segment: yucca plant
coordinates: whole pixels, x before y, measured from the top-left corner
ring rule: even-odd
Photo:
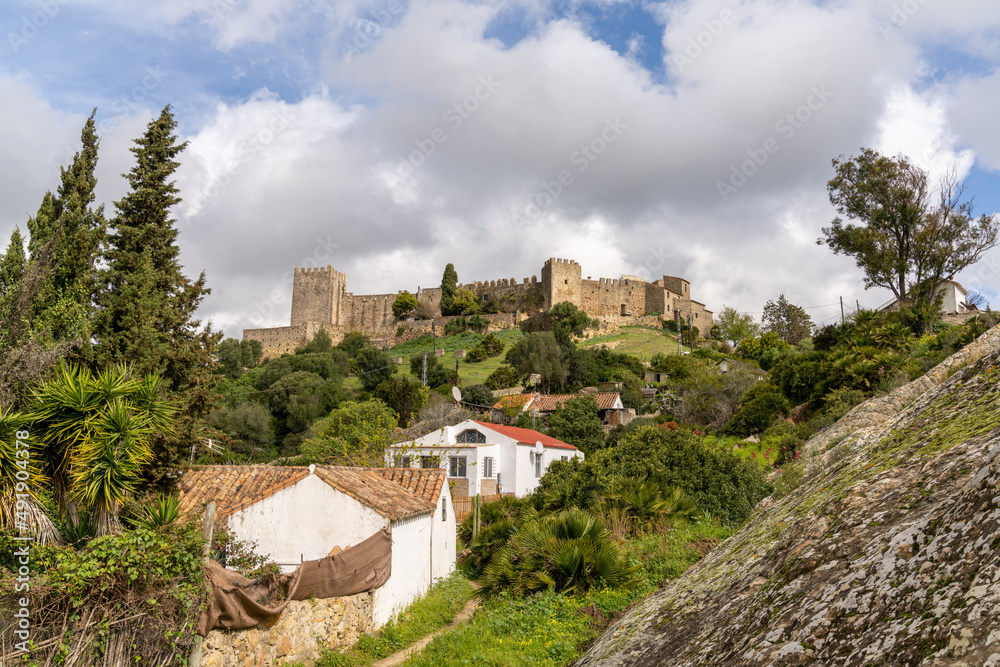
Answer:
[[[178,518],[180,506],[179,499],[175,496],[161,493],[156,499],[144,506],[142,516],[134,520],[135,524],[150,530],[154,530],[171,524]]]
[[[31,421],[27,416],[9,411],[5,414],[0,408],[0,528],[12,532],[28,531],[32,533],[39,542],[59,541],[59,532],[41,506],[39,499],[40,490],[47,487],[49,482],[39,466],[40,454],[37,440],[32,437]],[[27,449],[18,445],[18,440],[27,445]]]
[[[150,443],[155,433],[170,433],[175,406],[160,397],[160,379],[152,374],[140,379],[132,378],[124,365],[106,369],[96,375],[83,368],[63,363],[53,379],[39,387],[32,396],[28,413],[42,444],[41,456],[47,475],[51,477],[56,501],[72,526],[80,523],[78,504],[92,511],[91,522],[98,536],[120,531],[118,515],[122,502],[136,491],[143,469],[153,458]]]

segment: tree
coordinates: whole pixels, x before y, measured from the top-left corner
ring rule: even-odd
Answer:
[[[353,331],[346,334],[343,340],[337,345],[337,349],[344,351],[353,359],[361,349],[369,346],[370,341],[367,335],[357,331]]]
[[[195,438],[198,420],[215,409],[211,363],[221,334],[213,332],[209,323],[203,330],[194,313],[209,292],[203,272],[195,282],[185,277],[178,259],[177,232],[169,210],[181,200],[171,177],[179,165],[176,158],[188,144],[178,142],[174,132],[176,124],[168,106],[153,120],[131,150],[137,162],[127,176],[130,189],[121,200],[115,202],[116,215],[111,224],[102,289],[98,298],[99,311],[93,328],[97,343],[91,364],[94,368],[128,362],[137,374],[155,373],[162,378],[170,397],[177,402],[181,413],[173,439],[159,438],[154,448],[157,458],[152,470],[154,477],[164,476],[166,469],[178,465]]]
[[[385,467],[385,449],[391,442],[391,436],[397,425],[397,414],[381,400],[374,399],[363,402],[351,402],[345,404],[314,424],[301,448],[302,455],[312,462],[367,467]]]
[[[585,395],[568,401],[557,408],[555,412],[549,416],[547,434],[575,446],[589,454],[603,447],[605,439],[603,425],[599,416],[598,406],[594,397]]]
[[[760,328],[752,316],[746,313],[741,313],[731,306],[724,306],[721,312],[715,319],[715,328],[720,338],[730,341],[734,347],[744,338],[760,335]]]
[[[321,326],[314,336],[312,340],[305,346],[296,351],[296,353],[328,353],[332,348],[332,339],[326,331],[324,326]]]
[[[397,297],[393,304],[392,309],[394,314],[397,319],[401,319],[412,311],[416,310],[419,304],[415,296],[406,291],[402,291]]]
[[[447,264],[442,277],[440,309],[442,315],[446,315],[461,314],[461,312],[454,312],[454,301],[456,293],[458,289],[458,276],[452,263]]]
[[[529,333],[519,340],[506,354],[505,361],[516,370],[520,378],[526,378],[531,374],[540,374],[542,383],[546,388],[553,386],[562,386],[567,378],[567,372],[563,364],[561,350],[553,333],[549,331]]]
[[[405,428],[415,420],[417,416],[429,398],[429,388],[425,387],[417,380],[405,376],[401,377],[392,377],[380,383],[373,392],[374,397],[380,399],[395,411],[398,416],[398,426]]]
[[[777,301],[770,300],[765,304],[762,318],[764,331],[776,334],[780,338],[791,345],[795,345],[804,338],[810,337],[813,326],[810,318],[804,309],[787,301],[783,293]]]
[[[832,161],[836,174],[827,185],[830,200],[840,215],[862,224],[846,224],[841,217],[834,218],[831,228],[827,226],[817,244],[825,244],[837,254],[851,255],[864,272],[866,289],[877,286],[889,289],[900,304],[925,302],[935,297],[940,281],[952,279],[957,273],[976,262],[997,243],[1000,221],[996,215],[973,218],[971,201],[962,201],[964,190],[954,170],[942,179],[938,189],[938,202],[934,203],[927,172],[912,163],[904,156],[888,157],[866,147],[859,156],[849,159],[837,158]],[[913,287],[926,282],[930,285],[919,294],[913,294]]]
[[[395,372],[395,366],[390,355],[373,347],[361,348],[355,357],[359,378],[363,387],[367,391],[372,391],[382,382],[392,377]]]

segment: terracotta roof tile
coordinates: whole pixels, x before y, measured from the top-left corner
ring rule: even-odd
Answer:
[[[382,476],[404,487],[411,493],[435,505],[439,498],[446,479],[446,472],[442,469],[387,468],[377,470]]]
[[[544,446],[549,447],[578,451],[577,447],[536,431],[529,429],[501,425],[484,422],[476,421],[476,423],[488,429],[514,439],[519,443],[532,445],[540,441]]]
[[[199,466],[186,471],[179,481],[181,515],[200,511],[208,501],[217,502],[216,517],[224,526],[226,517],[310,476],[309,468],[259,465],[241,466]],[[422,487],[417,479],[413,490],[390,479],[377,470],[329,466],[315,466],[315,474],[326,483],[391,520],[432,512],[435,508],[436,494],[433,501],[426,499],[427,487],[434,485],[429,475]]]
[[[533,394],[524,394],[504,396],[493,406],[498,409],[517,406],[522,407],[530,401],[529,409],[541,412],[553,412],[567,401],[584,395],[593,397],[597,403],[599,410],[607,410],[613,408],[619,397],[619,392],[595,392],[587,394],[541,395]]]

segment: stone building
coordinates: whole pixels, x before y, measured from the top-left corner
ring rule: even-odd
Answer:
[[[614,279],[583,277],[580,263],[570,259],[550,258],[543,264],[540,280],[535,276],[518,281],[513,278],[468,283],[458,286],[476,293],[487,310],[498,312],[483,315],[493,329],[512,328],[523,317],[545,311],[560,302],[569,301],[592,317],[627,322],[629,318],[658,315],[665,319],[674,319],[677,312],[707,337],[712,325],[712,312],[690,297],[690,283],[681,277],[665,276],[651,283],[634,275]],[[391,308],[399,294],[357,295],[347,292],[347,275],[328,266],[323,268],[294,269],[291,326],[244,330],[242,337],[261,341],[265,356],[276,356],[306,344],[323,327],[336,343],[349,331],[362,331],[374,339],[388,342],[396,338],[402,326],[405,339],[430,332],[433,324],[443,325],[447,318],[442,318],[440,309],[441,287],[417,289],[416,295],[424,320],[397,322]]]

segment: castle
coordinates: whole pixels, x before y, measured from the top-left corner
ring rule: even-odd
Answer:
[[[665,276],[651,283],[636,276],[623,276],[619,279],[584,279],[579,262],[552,257],[543,264],[540,281],[535,275],[519,282],[512,278],[464,284],[458,287],[474,292],[486,309],[498,312],[482,315],[493,329],[511,328],[524,318],[550,309],[555,304],[568,300],[593,318],[625,324],[647,315],[673,320],[678,312],[705,336],[712,327],[712,313],[701,303],[690,299],[690,283],[684,278]],[[243,330],[243,338],[261,341],[265,356],[273,357],[305,345],[321,327],[337,342],[348,332],[361,330],[377,342],[390,344],[400,338],[409,339],[431,331],[435,323],[440,327],[451,318],[442,317],[440,309],[441,287],[418,289],[416,294],[422,319],[397,321],[391,308],[399,294],[358,295],[348,292],[346,275],[329,267],[323,268],[294,269],[291,321],[288,327]]]

